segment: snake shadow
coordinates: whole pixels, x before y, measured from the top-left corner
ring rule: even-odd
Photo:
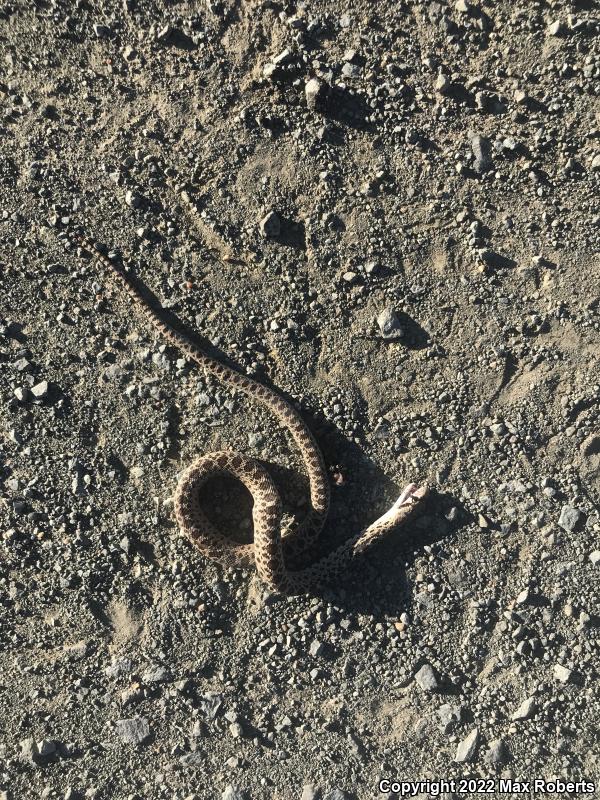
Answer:
[[[453,523],[445,517],[450,508],[462,506],[460,501],[451,495],[439,492],[432,488],[424,504],[422,512],[405,525],[393,530],[379,543],[350,565],[346,574],[333,585],[313,587],[310,596],[319,597],[352,614],[364,613],[383,620],[392,616],[397,616],[413,604],[413,586],[407,577],[407,569],[415,557],[423,555],[425,547],[454,536],[457,530],[466,523],[465,514],[459,514]],[[404,475],[396,480],[389,477],[365,452],[358,444],[350,440],[333,425],[324,430],[314,426],[308,415],[304,414],[322,449],[327,464],[336,464],[336,470],[344,476],[344,486],[332,486],[330,513],[321,536],[318,557],[327,553],[369,525],[390,507],[407,483],[413,480],[417,483],[425,482],[425,475]]]

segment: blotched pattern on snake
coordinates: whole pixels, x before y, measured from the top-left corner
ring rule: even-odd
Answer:
[[[279,493],[269,474],[258,461],[238,453],[225,451],[209,453],[197,459],[184,471],[175,490],[174,501],[175,514],[181,530],[208,557],[229,566],[247,566],[254,562],[261,580],[274,591],[291,594],[302,593],[319,584],[335,582],[357,558],[422,508],[429,489],[410,483],[389,510],[365,529],[358,532],[329,554],[305,566],[308,562],[327,517],[330,493],[328,477],[321,452],[311,432],[297,410],[275,391],[227,366],[204,352],[187,337],[169,325],[144,297],[138,284],[126,270],[108,258],[87,237],[71,236],[73,240],[100,261],[109,276],[126,290],[136,306],[169,343],[180,349],[187,358],[218,379],[266,406],[290,433],[300,451],[309,478],[310,510],[301,523],[294,521],[282,527],[282,509]],[[228,475],[240,480],[253,496],[253,544],[239,544],[219,532],[203,512],[199,498],[199,489],[208,480],[219,475]]]

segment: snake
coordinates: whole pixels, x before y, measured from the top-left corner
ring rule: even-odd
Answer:
[[[180,350],[188,360],[232,389],[243,392],[252,400],[264,405],[291,435],[300,453],[308,477],[310,506],[303,519],[284,521],[280,493],[266,468],[256,459],[234,451],[225,450],[207,453],[195,459],[181,474],[173,496],[174,513],[180,530],[206,557],[227,567],[255,567],[260,579],[271,592],[291,595],[307,593],[322,585],[334,585],[369,550],[421,510],[430,490],[427,485],[408,484],[391,507],[377,520],[348,538],[326,555],[316,557],[315,551],[328,514],[330,499],[330,482],[322,453],[310,429],[297,408],[277,391],[213,357],[165,320],[163,309],[155,308],[145,297],[140,284],[127,267],[110,258],[88,237],[75,233],[68,233],[71,243],[79,247],[78,256],[82,258],[85,251],[102,265],[107,279],[113,281],[128,293],[136,307],[169,344]],[[211,479],[232,477],[243,484],[252,497],[253,542],[240,543],[220,532],[202,508],[200,491]]]

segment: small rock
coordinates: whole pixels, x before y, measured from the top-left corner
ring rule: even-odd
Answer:
[[[29,398],[29,389],[24,386],[18,387],[14,390],[14,395],[20,403],[25,403]]]
[[[37,745],[33,738],[28,738],[20,742],[20,757],[24,760],[31,763],[39,756],[39,753]]]
[[[571,506],[564,505],[561,510],[558,525],[566,531],[571,532],[576,528],[582,515],[580,510]]]
[[[166,42],[172,37],[175,31],[169,24],[166,24],[156,32],[156,41]]]
[[[528,104],[529,100],[529,96],[522,90],[517,89],[514,93],[514,99],[517,105],[524,106]]]
[[[277,213],[273,211],[269,211],[259,222],[259,229],[263,238],[275,238],[280,235],[281,225],[280,219]]]
[[[554,678],[558,681],[563,684],[567,683],[571,680],[572,676],[572,670],[562,665],[557,663],[554,667]]]
[[[520,592],[515,601],[517,605],[522,605],[527,603],[529,599],[529,588],[528,590],[527,588]]]
[[[47,381],[41,381],[41,382],[33,386],[30,391],[34,401],[42,401],[47,397],[49,389],[49,385]]]
[[[319,790],[315,788],[312,784],[305,784],[302,791],[301,800],[317,800],[320,796]]]
[[[317,78],[311,78],[305,85],[305,94],[307,106],[310,110],[318,110],[322,109],[327,92],[327,85],[321,80]]]
[[[229,730],[232,738],[237,739],[241,738],[243,735],[243,728],[239,722],[235,722],[229,725]]]
[[[150,731],[148,722],[145,717],[134,717],[136,718],[118,720],[116,723],[116,731],[122,741],[128,744],[137,745],[142,743],[148,738]]]
[[[133,208],[139,208],[142,203],[142,199],[140,195],[136,191],[128,190],[125,196],[125,201],[127,205]]]
[[[549,35],[554,36],[559,36],[565,33],[565,26],[560,20],[556,20],[548,25],[547,30]]]
[[[462,706],[452,706],[451,704],[445,703],[437,710],[438,718],[439,716],[441,729],[444,733],[448,733],[461,721],[462,711]]]
[[[475,728],[458,744],[455,758],[455,762],[462,763],[472,760],[476,752],[479,742],[479,732],[477,728]]]
[[[511,718],[513,721],[529,719],[536,712],[536,701],[534,697],[529,697],[523,701],[516,711],[513,713]]]
[[[171,675],[169,671],[166,667],[158,665],[153,665],[146,670],[142,676],[142,681],[147,684],[152,684],[163,683],[171,679]]]
[[[93,28],[95,35],[99,38],[108,38],[111,32],[109,27],[105,25],[101,24],[95,24]]]
[[[32,371],[34,367],[33,363],[26,358],[22,357],[13,362],[13,366],[17,371],[22,372],[28,372]]]
[[[592,563],[595,566],[600,563],[600,550],[596,550],[592,552],[591,552],[589,556],[589,559]]]
[[[444,74],[440,73],[436,79],[434,86],[436,91],[440,94],[445,95],[450,93],[452,86],[451,80]]]
[[[44,739],[37,743],[37,747],[38,751],[40,757],[45,758],[52,756],[56,753],[56,743],[51,740],[46,740]]]
[[[484,757],[485,762],[490,765],[506,763],[510,758],[510,753],[503,739],[499,738],[492,741]]]
[[[230,784],[225,789],[222,794],[222,800],[246,800],[246,793],[242,790]]]
[[[346,78],[350,78],[355,77],[360,74],[359,68],[355,65],[351,63],[344,63],[341,72],[342,76]]]
[[[180,758],[180,762],[183,766],[190,767],[195,767],[206,766],[206,758],[204,754],[197,750],[191,753],[185,754]]]
[[[392,308],[389,307],[385,309],[378,315],[376,320],[383,338],[388,340],[399,339],[404,336],[404,332],[397,315]]]
[[[200,710],[207,719],[212,720],[216,718],[223,704],[223,696],[218,693],[210,692],[201,696],[199,704]]]
[[[439,685],[433,668],[428,664],[424,664],[418,671],[415,676],[415,679],[417,683],[423,691],[432,692],[436,690]]]
[[[104,672],[108,677],[113,678],[123,675],[129,674],[133,668],[133,663],[128,657],[117,657],[113,659],[111,666],[105,668]]]
[[[488,171],[492,166],[493,164],[491,156],[491,146],[489,141],[487,138],[480,135],[473,135],[470,141],[471,147],[474,157],[474,168],[476,172],[481,173]]]
[[[324,647],[323,643],[316,639],[311,642],[309,649],[309,654],[313,657],[318,657],[322,655],[324,651]]]

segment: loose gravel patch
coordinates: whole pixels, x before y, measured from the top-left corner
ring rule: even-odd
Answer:
[[[599,188],[600,170],[598,18],[592,2],[448,2],[444,0],[264,2],[158,3],[140,0],[4,4],[0,10],[0,400],[0,797],[199,800],[375,799],[380,779],[516,778],[600,781],[597,751],[600,528]],[[307,488],[293,443],[266,412],[192,368],[71,245],[65,233],[79,228],[129,267],[166,310],[213,352],[293,398],[310,424],[332,469],[333,502],[323,547],[332,547],[383,513],[407,481],[428,481],[436,490],[423,517],[370,555],[339,584],[307,597],[283,598],[264,591],[251,570],[224,569],[203,558],[176,530],[171,502],[178,475],[199,452],[242,449],[267,463],[290,513],[303,514]],[[209,498],[218,524],[243,540],[251,536],[251,501],[238,486],[223,483]]]

